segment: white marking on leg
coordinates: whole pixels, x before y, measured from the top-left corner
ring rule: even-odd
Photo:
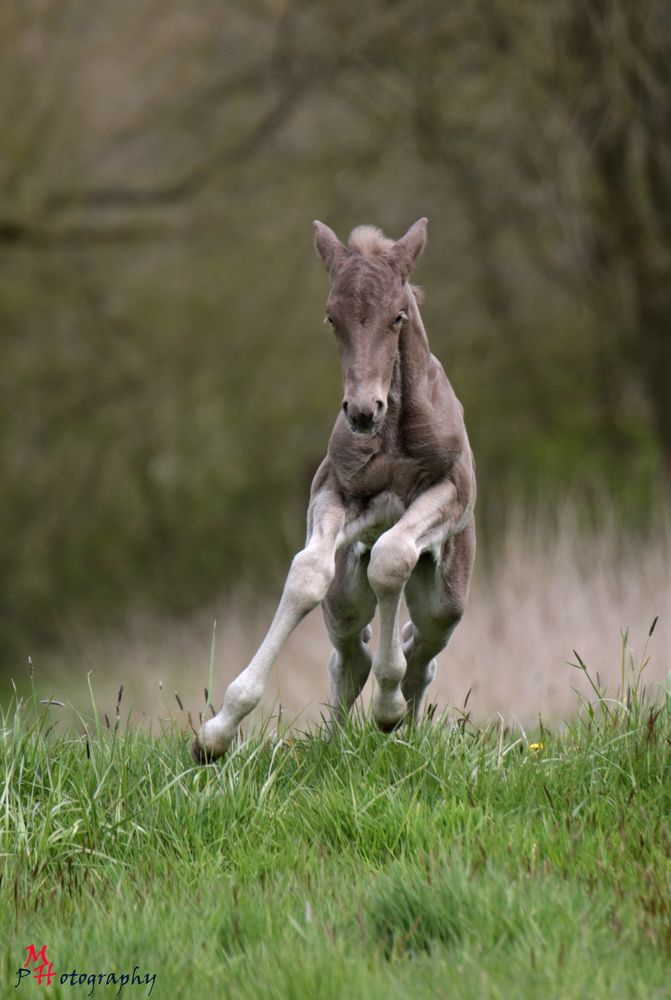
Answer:
[[[306,547],[294,557],[277,610],[267,634],[250,663],[228,687],[221,710],[216,716],[203,724],[197,736],[194,751],[195,756],[213,758],[225,753],[235,738],[239,726],[244,717],[255,708],[262,696],[269,672],[283,644],[304,616],[324,599],[335,572],[335,543],[344,521],[344,511],[341,504],[331,502],[326,497],[320,506],[318,497],[313,506],[318,517],[313,518],[315,526]]]
[[[439,552],[444,541],[450,534],[462,529],[472,515],[472,501],[462,502],[452,481],[444,480],[435,484],[417,497],[395,525],[379,537],[372,550],[368,573],[370,583],[377,596],[380,610],[380,643],[373,662],[373,669],[378,685],[373,700],[373,712],[377,721],[385,727],[397,723],[407,711],[407,703],[400,687],[407,667],[399,632],[398,612],[403,589],[421,554],[428,551]]]
[[[378,539],[372,550],[368,573],[368,578],[377,597],[380,615],[380,638],[373,662],[373,670],[377,684],[373,699],[373,713],[377,723],[387,728],[396,725],[406,713],[407,705],[401,690],[401,683],[405,674],[406,663],[402,648],[399,624],[399,608],[404,586],[417,561],[419,553],[411,537],[397,525]]]

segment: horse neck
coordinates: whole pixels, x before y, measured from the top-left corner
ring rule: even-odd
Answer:
[[[389,408],[386,423],[387,443],[396,441],[399,434],[409,413],[421,411],[425,407],[427,400],[427,377],[430,369],[432,357],[426,333],[414,294],[408,285],[408,305],[407,309],[408,321],[400,337],[388,400]]]
[[[398,370],[400,381],[401,396],[404,401],[409,401],[424,393],[431,360],[431,353],[427,336],[415,296],[410,285],[406,284],[408,299],[408,322],[400,336]]]

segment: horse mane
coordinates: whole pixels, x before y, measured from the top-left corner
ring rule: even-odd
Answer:
[[[394,241],[385,236],[381,229],[372,225],[361,225],[353,229],[348,238],[348,248],[357,252],[363,255],[381,255],[393,246]]]
[[[365,256],[382,256],[393,246],[395,241],[387,237],[379,227],[372,225],[359,225],[351,231],[347,243],[348,248]],[[421,305],[424,300],[424,293],[422,288],[414,285],[409,286],[417,302]]]

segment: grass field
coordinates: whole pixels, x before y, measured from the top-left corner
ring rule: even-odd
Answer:
[[[671,508],[660,504],[655,522],[645,534],[623,529],[605,502],[602,523],[591,531],[581,527],[578,503],[565,501],[552,510],[512,507],[498,548],[481,541],[466,615],[438,660],[438,670],[427,696],[441,708],[462,703],[470,689],[469,709],[474,720],[484,724],[501,714],[506,721],[533,727],[539,715],[555,724],[573,716],[577,706],[573,685],[586,695],[590,685],[566,665],[575,647],[612,692],[619,682],[620,629],[631,624],[631,642],[639,656],[651,621],[661,615],[649,648],[653,657],[646,671],[647,682],[664,683],[671,666]],[[124,704],[133,706],[135,718],[156,719],[178,709],[172,693],[178,691],[185,710],[195,717],[202,704],[202,688],[208,684],[214,704],[220,704],[228,684],[251,659],[272,618],[282,585],[279,580],[271,595],[253,593],[224,596],[185,619],[149,615],[139,609],[112,629],[78,625],[74,615],[66,620],[53,650],[31,649],[45,691],[85,709],[89,700],[86,678],[91,671],[96,701],[112,713],[119,685],[124,684]],[[327,665],[331,650],[320,609],[313,611],[291,636],[273,669],[259,715],[266,718],[282,706],[284,719],[304,728],[319,721],[329,692]],[[207,674],[214,618],[217,622],[213,680]],[[370,703],[371,683],[364,690],[364,704]]]
[[[222,762],[202,769],[191,765],[188,735],[172,725],[159,738],[106,719],[80,720],[68,737],[48,730],[63,706],[12,705],[4,716],[0,792],[2,823],[2,995],[73,997],[90,995],[91,983],[57,985],[63,974],[155,975],[153,997],[320,998],[343,997],[668,997],[671,979],[671,693],[662,687],[644,691],[639,665],[622,663],[627,691],[622,701],[595,692],[571,724],[558,730],[510,731],[496,724],[476,729],[465,715],[427,721],[413,731],[386,736],[360,718],[330,744],[316,735],[250,737]],[[56,976],[49,991],[28,976],[14,989],[29,944],[46,948]],[[96,980],[93,996],[146,996],[152,983],[108,985]]]

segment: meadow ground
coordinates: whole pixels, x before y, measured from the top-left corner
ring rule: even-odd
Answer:
[[[249,738],[220,763],[197,769],[190,761],[188,735],[172,723],[159,737],[104,717],[78,721],[69,735],[51,723],[68,708],[14,703],[5,711],[0,749],[2,988],[6,996],[87,996],[92,985],[53,982],[49,991],[29,976],[14,990],[27,945],[45,946],[56,975],[155,974],[153,997],[318,998],[352,997],[557,998],[668,997],[671,972],[671,693],[662,685],[643,690],[642,664],[624,659],[625,695],[609,700],[594,691],[569,726],[527,732],[498,725],[476,726],[465,715],[428,719],[415,730],[384,736],[365,719],[356,719],[335,740],[281,733]],[[146,983],[121,987],[122,997],[147,996]],[[120,986],[95,984],[94,997],[115,996]],[[576,659],[575,676],[591,682]]]
[[[577,706],[574,687],[586,695],[590,686],[567,666],[575,648],[612,691],[618,684],[620,631],[630,626],[630,641],[639,656],[651,621],[658,614],[658,625],[649,645],[652,658],[646,672],[648,682],[665,683],[671,662],[671,510],[660,503],[657,521],[646,534],[625,531],[605,502],[600,525],[587,531],[580,526],[581,510],[576,504],[563,502],[551,510],[528,513],[513,505],[502,543],[492,549],[482,537],[466,615],[438,662],[438,671],[427,695],[440,709],[462,704],[470,689],[469,708],[475,721],[485,723],[502,715],[508,725],[534,726],[540,716],[556,724],[573,716]],[[220,705],[226,686],[251,658],[272,618],[275,605],[252,594],[229,595],[186,620],[163,619],[136,611],[124,627],[107,630],[78,627],[74,619],[65,623],[58,651],[47,655],[30,649],[46,692],[86,709],[89,671],[97,702],[112,713],[120,683],[138,721],[157,720],[178,711],[185,727],[189,709],[195,720],[207,684],[213,704]],[[255,725],[282,708],[285,724],[294,721],[300,730],[320,720],[329,695],[327,668],[330,648],[319,608],[300,625],[283,650],[272,673]],[[217,620],[214,671],[209,670],[213,619]],[[14,679],[28,682],[27,669],[20,663]],[[370,701],[370,683],[364,691],[364,706]],[[176,691],[185,710],[177,709]]]

